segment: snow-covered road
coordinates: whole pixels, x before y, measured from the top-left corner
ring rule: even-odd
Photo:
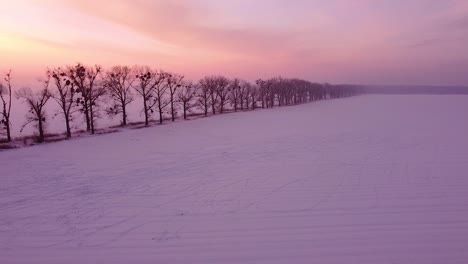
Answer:
[[[315,263],[372,264],[467,263],[468,257],[468,96],[366,96],[319,102],[305,105],[225,115],[156,127],[0,152],[0,263]]]

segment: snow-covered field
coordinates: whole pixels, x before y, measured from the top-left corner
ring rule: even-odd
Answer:
[[[0,263],[312,263],[375,264],[468,263],[468,253],[468,96],[373,96],[369,95],[290,107],[231,114],[155,127],[0,152]]]

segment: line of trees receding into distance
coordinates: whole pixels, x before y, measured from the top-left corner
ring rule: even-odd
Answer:
[[[37,142],[43,142],[45,137],[44,129],[47,118],[45,106],[52,100],[58,104],[63,120],[67,138],[72,137],[71,125],[76,112],[82,116],[87,130],[93,135],[96,130],[96,121],[102,112],[112,116],[120,116],[122,127],[128,124],[128,105],[140,96],[142,117],[145,127],[149,125],[152,116],[157,112],[159,124],[164,122],[163,114],[167,113],[174,122],[180,109],[185,120],[196,108],[204,115],[223,113],[228,109],[234,111],[253,110],[257,108],[269,108],[300,104],[320,100],[353,96],[363,92],[363,87],[351,85],[335,85],[314,83],[304,80],[278,77],[252,82],[235,78],[229,79],[220,75],[207,76],[196,82],[186,80],[183,75],[153,69],[148,66],[115,66],[107,70],[98,65],[88,66],[79,63],[72,66],[59,67],[47,70],[44,77],[40,81],[40,86],[35,89],[23,88],[15,90],[12,86],[12,74],[11,70],[4,75],[0,84],[0,98],[1,102],[0,117],[0,129],[8,141],[12,141],[11,128],[12,95],[27,105],[28,110],[23,128],[27,125],[35,124],[38,134]]]

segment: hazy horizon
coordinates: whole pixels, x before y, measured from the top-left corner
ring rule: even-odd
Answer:
[[[12,68],[17,85],[35,85],[34,81],[44,73],[46,68],[82,62],[86,64],[100,64],[107,68],[117,64],[131,65],[146,64],[156,68],[182,73],[191,79],[197,79],[205,75],[220,74],[252,80],[274,76],[298,77],[317,82],[346,83],[369,85],[410,85],[463,86],[468,84],[468,55],[465,51],[468,40],[468,2],[459,0],[446,1],[434,0],[392,1],[388,0],[374,1],[365,0],[353,1],[297,1],[293,3],[281,0],[269,1],[219,1],[207,0],[185,1],[141,1],[120,1],[34,0],[0,1],[4,8],[0,10],[0,51],[2,55],[1,72]]]

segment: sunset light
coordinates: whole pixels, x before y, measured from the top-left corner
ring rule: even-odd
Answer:
[[[468,3],[462,0],[440,1],[415,0],[411,1],[371,1],[367,0],[349,1],[266,1],[225,1],[205,0],[183,1],[118,0],[114,1],[36,0],[3,1],[0,13],[0,52],[2,56],[2,69],[12,68],[22,76],[25,68],[41,73],[45,67],[80,62],[109,66],[117,64],[144,64],[182,72],[195,78],[212,71],[245,78],[252,78],[259,75],[298,75],[303,78],[320,81],[371,84],[461,84],[468,82],[465,72],[457,69],[468,67],[468,59],[465,45],[468,39],[466,18]]]

